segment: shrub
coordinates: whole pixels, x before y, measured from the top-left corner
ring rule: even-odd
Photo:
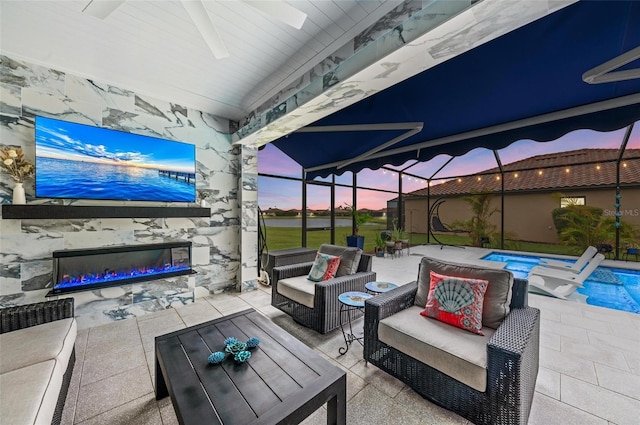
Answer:
[[[482,237],[489,237],[495,239],[496,231],[496,226],[490,222],[490,218],[494,213],[499,212],[499,208],[493,208],[491,204],[493,197],[491,193],[484,192],[462,197],[462,199],[470,205],[473,214],[471,218],[467,220],[455,221],[452,225],[453,227],[462,228],[470,232],[471,246],[481,246],[481,241]]]
[[[565,245],[572,245],[585,249],[589,246],[597,246],[600,244],[614,244],[616,235],[615,218],[611,217],[603,217],[603,210],[600,208],[582,205],[571,205],[564,208],[554,210],[552,213],[561,243]],[[620,219],[620,239],[623,244],[628,245],[634,244],[638,236],[638,231],[630,224]]]
[[[600,208],[584,205],[571,205],[564,208],[557,208],[552,211],[552,218],[558,235],[560,238],[562,233],[571,222],[576,220],[569,216],[576,213],[585,217],[585,218],[589,217],[589,221],[598,222],[603,214],[603,210]]]

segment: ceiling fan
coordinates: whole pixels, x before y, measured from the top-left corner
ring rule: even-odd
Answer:
[[[203,3],[203,0],[180,0],[187,13],[209,47],[216,59],[220,59],[229,57],[229,53],[225,45],[217,31]],[[294,28],[301,29],[303,24],[307,17],[306,14],[285,2],[280,0],[267,2],[263,1],[247,0],[240,0],[248,5],[273,18],[277,19]],[[121,5],[123,4],[125,0],[90,0],[81,12],[101,19],[105,19]]]

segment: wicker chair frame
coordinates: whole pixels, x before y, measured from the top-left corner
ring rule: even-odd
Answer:
[[[485,392],[480,392],[413,358],[378,340],[378,325],[381,320],[413,305],[418,285],[413,282],[367,300],[365,304],[364,343],[364,359],[405,383],[425,398],[466,418],[476,424],[526,424],[530,413],[538,370],[540,310],[526,306],[528,281],[515,278],[510,312],[487,344],[487,388]]]
[[[339,305],[338,297],[341,293],[349,291],[359,291],[364,292],[366,283],[376,280],[376,273],[371,271],[372,265],[372,255],[362,254],[357,271],[354,275],[343,276],[325,281],[315,283],[314,307],[310,308],[278,293],[277,288],[278,281],[282,279],[305,275],[310,272],[313,262],[308,262],[274,268],[272,286],[272,305],[291,316],[297,322],[322,334],[332,331],[340,326]],[[353,313],[352,318],[360,317],[364,314],[360,311]]]
[[[9,332],[54,321],[74,317],[74,298],[64,298],[66,299],[55,300],[4,308],[0,309],[0,333]],[[58,425],[61,423],[63,410],[67,395],[75,362],[75,349],[74,347],[63,377],[63,381],[52,420],[52,425]]]

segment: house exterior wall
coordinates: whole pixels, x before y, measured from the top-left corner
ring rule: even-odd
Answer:
[[[558,238],[551,214],[552,210],[559,207],[559,202],[551,196],[549,192],[544,193],[536,193],[515,195],[511,195],[505,198],[505,205],[504,209],[505,215],[505,236],[527,241],[549,243],[558,243]],[[494,204],[499,204],[499,197],[494,200]],[[494,220],[494,224],[500,225],[499,221]]]
[[[542,192],[538,193],[506,194],[504,201],[504,223],[506,236],[512,235],[519,240],[546,243],[559,243],[558,238],[551,214],[552,210],[559,207],[558,201],[552,197],[551,192]],[[585,197],[587,205],[602,208],[604,215],[613,217],[615,213],[615,193],[613,189],[586,189],[582,190],[561,190],[566,197]],[[405,200],[405,230],[419,233],[426,233],[428,216],[427,202],[426,198]],[[628,187],[621,190],[622,196],[620,210],[623,214],[621,219],[640,229],[640,187]],[[471,218],[471,211],[469,205],[460,198],[446,198],[445,202],[439,207],[439,216],[442,222],[449,225],[457,220],[465,220]],[[501,212],[496,212],[492,217],[492,222],[500,231]],[[497,193],[492,200],[492,206],[501,210],[501,196]],[[431,205],[436,200],[432,198]]]
[[[127,89],[0,55],[0,144],[21,147],[30,161],[35,159],[34,119],[35,115],[190,143],[196,146],[197,190],[207,192],[206,206],[211,208],[211,216],[202,218],[123,218],[58,220],[50,219],[0,220],[0,307],[43,301],[52,284],[52,251],[57,250],[179,241],[191,241],[193,266],[197,274],[72,294],[75,299],[79,326],[84,328],[193,302],[197,293],[221,292],[227,290],[245,290],[255,287],[257,246],[256,194],[257,158],[255,150],[234,148],[231,144],[228,120]],[[147,203],[75,200],[64,200],[65,204],[112,207],[123,205],[166,206],[166,203]],[[7,173],[0,173],[0,203],[11,203],[13,183]],[[28,203],[57,203],[58,200],[34,198],[33,179],[25,183]]]

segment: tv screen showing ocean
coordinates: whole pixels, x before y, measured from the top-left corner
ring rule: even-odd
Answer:
[[[143,201],[194,202],[195,198],[195,174],[191,174],[186,178],[188,173],[181,173],[176,177],[176,172],[161,172],[156,169],[127,166],[123,166],[40,157],[36,157],[36,196],[50,198],[122,200]]]

